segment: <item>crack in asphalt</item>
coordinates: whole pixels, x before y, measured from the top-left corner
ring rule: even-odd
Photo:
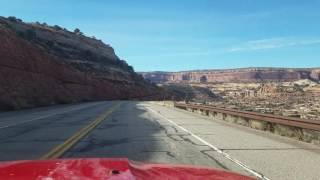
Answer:
[[[167,134],[168,138],[169,138],[175,141],[180,142],[186,142],[191,144],[195,146],[206,147],[207,147],[207,145],[201,144],[199,144],[195,142],[190,139],[185,137],[186,136],[191,136],[188,134]],[[181,138],[180,140],[175,138],[174,136],[177,136]]]
[[[185,142],[188,142],[192,144],[193,145],[198,146],[205,147],[208,145],[200,144],[199,144],[186,137],[183,136],[190,136],[188,133],[188,135],[184,135],[180,136]]]
[[[112,140],[98,140],[97,138],[93,137],[90,138],[88,142],[86,142],[85,146],[84,146],[80,148],[75,148],[75,150],[73,151],[80,152],[87,152],[97,148],[107,146],[111,146],[120,144],[129,143],[129,138],[124,138]]]
[[[204,155],[211,159],[212,160],[222,168],[227,170],[231,170],[215,158],[206,152],[216,152],[211,149],[209,150],[201,150],[200,152]]]
[[[166,155],[170,156],[168,157],[176,158],[174,154],[169,151],[158,151],[152,150],[150,151],[140,151],[140,153],[166,153]]]
[[[275,151],[282,150],[320,150],[320,148],[224,148],[226,149],[221,149],[219,150],[226,151],[236,151],[240,150],[240,151],[244,150],[248,151],[253,150],[259,150],[257,151],[263,150],[261,151],[268,150],[277,150]]]
[[[174,130],[174,132],[178,133],[179,132],[177,128],[171,125],[161,125],[158,121],[154,121],[159,127],[165,131],[166,136],[174,141],[185,142],[189,143],[195,146],[206,147],[211,148],[208,146],[203,144],[199,144],[191,140],[190,138],[186,137],[187,136],[191,136],[188,134],[171,134],[167,131],[170,131],[165,127],[168,127]],[[200,153],[209,158],[217,164],[217,165],[226,170],[230,170],[228,167],[223,164],[218,160],[206,152],[214,151],[210,149],[211,150],[201,150]],[[171,153],[168,151],[159,151],[162,152],[166,152],[169,157]],[[175,138],[175,136],[182,138],[180,140]],[[149,151],[152,152],[160,152],[158,151]],[[213,134],[206,134],[209,135],[215,135]]]
[[[149,141],[147,142],[154,141],[165,141],[161,139],[149,139],[151,140],[144,139],[140,139],[140,140],[135,137],[136,138],[129,138],[111,139],[113,140],[105,139],[99,139],[91,135],[91,136],[87,137],[90,139],[86,141],[82,141],[82,143],[86,143],[83,147],[79,148],[75,148],[73,152],[88,152],[94,149],[95,149],[107,146],[111,146],[128,143],[137,142],[142,142]]]
[[[100,125],[101,126],[94,128],[97,129],[101,130],[110,129],[116,127],[128,127],[128,125],[123,123],[124,124],[119,123],[118,124],[114,124]]]

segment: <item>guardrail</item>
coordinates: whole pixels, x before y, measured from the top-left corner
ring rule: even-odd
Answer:
[[[226,114],[244,118],[252,119],[254,120],[268,122],[292,127],[296,127],[304,129],[308,129],[318,131],[320,131],[320,120],[311,120],[295,118],[288,117],[275,115],[259,113],[246,111],[243,111],[212,106],[202,105],[185,104],[181,103],[174,103],[174,106],[178,108],[187,109],[187,108],[196,109],[209,112],[214,112]]]

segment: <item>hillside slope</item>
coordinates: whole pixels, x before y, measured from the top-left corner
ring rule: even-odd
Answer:
[[[61,103],[65,103],[96,100],[126,99],[139,98],[156,98],[161,92],[159,88],[144,80],[142,76],[134,72],[133,68],[124,61],[118,58],[111,47],[98,40],[84,36],[81,32],[77,33],[70,32],[57,26],[52,27],[41,24],[27,24],[18,19],[10,18],[9,19],[0,17],[0,109],[16,109]]]

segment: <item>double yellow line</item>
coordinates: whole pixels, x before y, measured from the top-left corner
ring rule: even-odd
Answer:
[[[76,144],[79,140],[85,136],[102,122],[107,117],[122,104],[120,103],[122,102],[118,102],[109,109],[104,112],[101,114],[96,118],[88,125],[79,131],[71,137],[65,141],[61,144],[52,149],[51,151],[39,158],[42,159],[55,159],[60,157],[67,151]]]

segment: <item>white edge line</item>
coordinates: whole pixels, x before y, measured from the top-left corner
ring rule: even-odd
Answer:
[[[181,126],[167,118],[161,114],[157,112],[149,107],[145,107],[154,113],[160,116],[164,119],[166,120],[177,127],[186,132],[190,135],[211,148],[215,151],[219,153],[223,156],[229,160],[233,162],[244,169],[248,172],[257,177],[264,180],[268,180],[270,179],[260,173],[257,172],[246,165],[240,161],[232,157],[227,153],[218,148],[206,141],[201,138],[190,131]]]

